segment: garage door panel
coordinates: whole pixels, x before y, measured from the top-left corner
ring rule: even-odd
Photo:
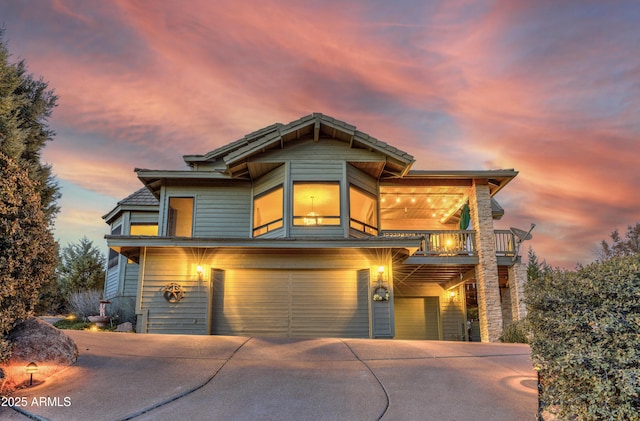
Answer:
[[[368,278],[359,280],[356,271],[328,271],[322,270],[270,271],[238,270],[227,272],[224,282],[218,280],[214,286],[213,333],[235,335],[277,336],[300,337],[369,337],[368,294]]]

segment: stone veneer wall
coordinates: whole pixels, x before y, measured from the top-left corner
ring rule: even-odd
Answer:
[[[522,263],[517,263],[510,267],[508,273],[510,289],[510,296],[512,315],[513,321],[522,320],[526,315],[526,307],[524,301],[524,285],[527,279],[526,265]]]
[[[495,251],[495,239],[491,207],[490,191],[486,180],[475,180],[470,190],[470,207],[473,226],[476,233],[476,249],[478,253],[479,263],[476,268],[478,305],[480,325],[481,342],[497,342],[502,332],[503,326],[497,262]]]

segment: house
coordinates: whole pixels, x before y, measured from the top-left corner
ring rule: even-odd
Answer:
[[[494,197],[518,174],[515,170],[461,171],[412,170],[413,156],[357,130],[354,126],[317,112],[290,123],[271,125],[203,155],[184,155],[188,170],[135,169],[144,187],[118,203],[104,218],[112,232],[106,238],[110,253],[104,297],[113,300],[134,297],[138,333],[170,333],[299,337],[339,337],[467,340],[467,314],[478,314],[482,342],[497,341],[505,325],[525,316],[521,290],[526,277],[511,230],[496,230],[493,223],[505,213]]]

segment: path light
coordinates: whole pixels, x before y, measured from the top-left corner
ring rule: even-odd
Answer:
[[[30,362],[26,367],[26,372],[31,375],[30,376],[29,386],[32,386],[33,384],[33,374],[38,372],[38,367],[36,363],[34,362]]]

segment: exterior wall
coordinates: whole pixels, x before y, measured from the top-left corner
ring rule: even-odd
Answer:
[[[119,282],[120,279],[119,274],[119,265],[116,266],[107,270],[104,288],[104,298],[108,300],[116,296],[118,292]],[[121,258],[120,256],[120,260],[124,260]]]
[[[141,257],[140,265],[142,276],[136,311],[138,315],[138,333],[171,333],[194,334],[208,334],[209,291],[208,280],[199,280],[196,271],[198,263],[198,253],[190,249],[166,248],[147,248]],[[169,303],[163,296],[162,288],[169,283],[179,283],[185,291],[184,299],[176,303]]]
[[[479,263],[476,267],[478,304],[481,338],[482,342],[497,342],[502,332],[502,311],[501,306],[495,242],[491,209],[491,201],[489,188],[487,184],[475,180],[470,192],[470,208],[473,227],[476,233],[475,238],[478,255]]]
[[[466,328],[465,306],[464,297],[464,284],[455,288],[443,291],[440,297],[440,304],[442,327],[442,339],[450,341],[463,341],[467,339],[465,334]],[[452,292],[455,294],[453,297],[449,294]]]
[[[313,139],[302,139],[292,144],[288,144],[282,149],[277,149],[269,151],[253,159],[252,162],[292,162],[315,161],[320,162],[369,161],[385,161],[386,157],[379,153],[362,149],[352,148],[345,142],[333,139],[324,138],[320,138],[318,142],[314,142]],[[323,175],[321,172],[316,180],[322,180]]]
[[[139,271],[139,265],[135,263],[126,263],[123,286],[121,292],[120,290],[120,295],[131,297],[136,297],[138,279]]]
[[[202,237],[251,238],[251,211],[252,205],[251,188],[248,182],[243,185],[225,186],[187,187],[173,186],[163,188],[162,202],[160,209],[159,232],[166,236],[168,200],[171,197],[194,197],[193,237]]]

